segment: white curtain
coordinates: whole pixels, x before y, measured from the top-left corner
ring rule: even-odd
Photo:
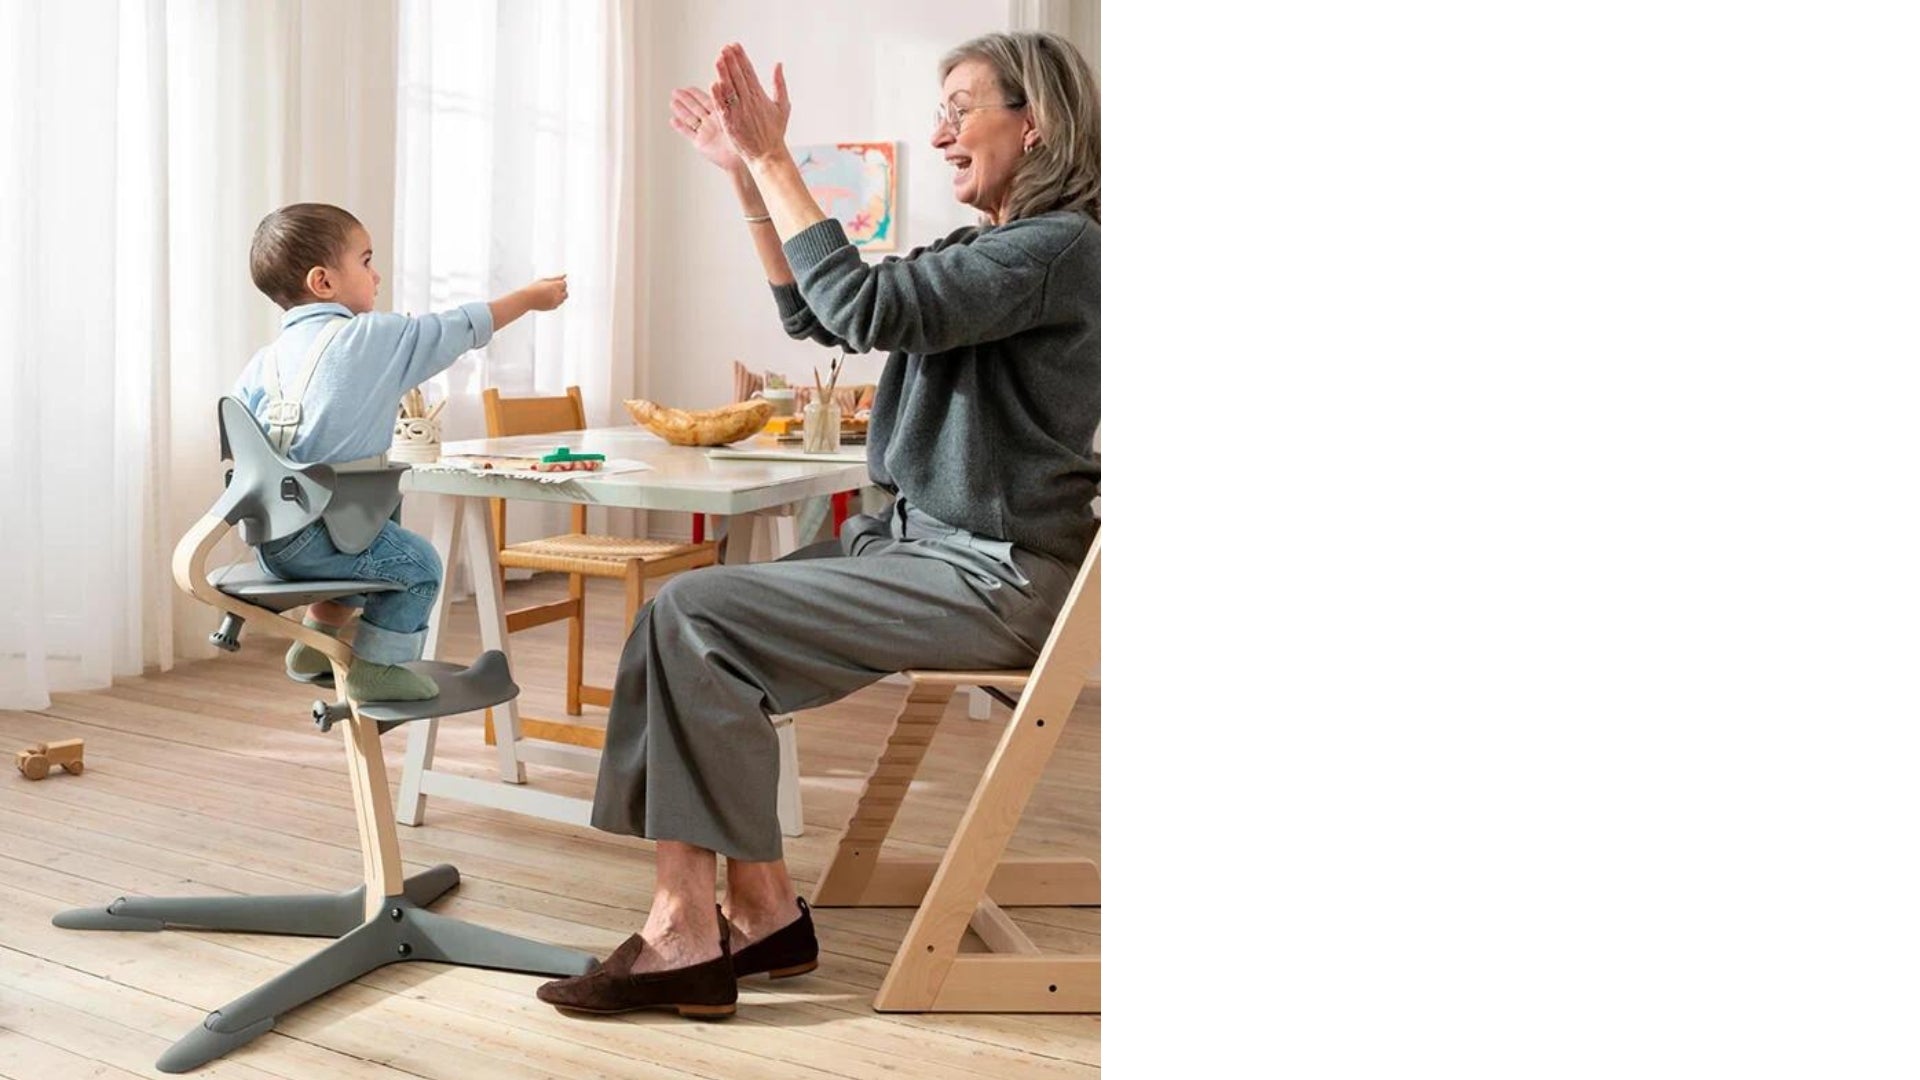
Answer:
[[[113,678],[207,654],[212,612],[173,589],[168,562],[175,542],[216,497],[220,480],[213,406],[254,350],[277,333],[280,311],[250,284],[245,255],[253,226],[272,208],[297,200],[346,206],[368,226],[393,309],[423,311],[497,295],[540,274],[568,271],[573,297],[561,313],[520,322],[442,379],[452,438],[479,435],[478,387],[547,394],[582,385],[593,424],[616,422],[635,385],[639,248],[634,100],[639,12],[634,0],[468,3],[386,0],[69,0],[0,3],[0,317],[9,345],[0,355],[0,649],[0,708],[42,708],[50,692],[103,686]],[[410,527],[432,524],[409,508]]]
[[[393,1],[61,0],[57,3],[0,3],[0,238],[0,318],[10,345],[0,356],[0,582],[0,708],[42,708],[52,691],[101,687],[113,678],[207,654],[211,612],[175,591],[168,572],[172,546],[217,495],[219,482],[214,406],[253,350],[278,331],[278,310],[250,285],[245,256],[253,225],[273,207],[299,199],[337,202],[384,231],[392,203]]]
[[[429,397],[447,397],[442,434],[447,441],[484,436],[481,389],[495,386],[508,396],[557,395],[573,384],[582,388],[589,427],[628,422],[621,401],[635,395],[635,269],[639,264],[635,185],[637,146],[631,102],[639,20],[636,4],[600,0],[401,0],[399,46],[399,154],[393,291],[396,310],[427,312],[502,295],[540,276],[568,273],[570,298],[561,310],[524,317],[430,383]],[[509,516],[510,538],[563,530],[563,509],[518,504]],[[408,507],[408,526],[424,530],[434,507]],[[594,521],[590,528],[634,529],[627,514],[612,522]]]
[[[0,707],[44,706],[50,685],[102,685],[114,675],[138,672],[146,652],[144,612],[155,565],[143,550],[156,490],[143,445],[155,438],[150,370],[143,366],[155,304],[138,269],[151,267],[154,237],[124,212],[152,197],[151,185],[119,182],[119,165],[150,153],[151,111],[140,100],[151,84],[154,9],[110,0],[53,5],[0,4],[0,206],[0,312],[10,344],[0,359],[0,507],[0,693]],[[123,258],[130,272],[115,273]]]

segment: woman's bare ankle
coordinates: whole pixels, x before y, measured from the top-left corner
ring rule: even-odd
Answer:
[[[763,939],[797,920],[801,912],[795,898],[787,897],[782,902],[756,898],[753,902],[729,900],[723,913],[736,932],[732,945],[734,951],[738,951],[745,946]]]
[[[740,934],[733,943],[736,950],[761,939],[795,921],[800,915],[795,889],[783,860],[759,862],[729,860],[724,914]]]
[[[647,945],[634,965],[633,972],[672,970],[712,960],[721,955],[718,919],[709,906],[705,920],[682,911],[660,909],[651,913],[640,934]]]

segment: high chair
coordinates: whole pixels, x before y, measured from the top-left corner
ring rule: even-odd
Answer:
[[[459,871],[445,863],[411,876],[404,876],[379,736],[408,721],[473,711],[513,699],[519,691],[499,650],[486,652],[469,667],[423,660],[406,665],[435,679],[439,696],[420,702],[359,702],[345,698],[346,674],[354,656],[348,645],[301,624],[298,613],[311,603],[398,588],[379,581],[280,581],[248,561],[209,571],[209,554],[232,526],[252,548],[293,533],[321,519],[342,551],[362,550],[399,506],[398,480],[405,468],[347,473],[322,465],[297,465],[278,455],[241,401],[225,397],[218,404],[223,456],[234,462],[224,494],[176,547],[172,566],[176,585],[225,614],[211,641],[226,651],[236,651],[245,620],[323,652],[332,662],[336,702],[314,701],[311,716],[321,732],[341,729],[361,841],[363,881],[341,893],[256,897],[120,898],[103,908],[63,910],[52,921],[67,929],[156,931],[171,927],[328,937],[338,939],[305,960],[219,1009],[161,1055],[155,1067],[170,1074],[196,1068],[273,1029],[277,1016],[389,963],[418,960],[556,976],[583,974],[594,962],[590,955],[495,931],[425,909],[459,883]]]
[[[1035,666],[1029,671],[968,672],[908,670],[908,694],[812,901],[813,907],[856,906],[913,907],[918,909],[873,1002],[882,1011],[1100,1012],[1100,959],[1095,955],[1044,955],[1006,915],[1003,906],[1098,906],[1098,865],[1091,859],[1004,858],[1004,851],[1099,654],[1100,539],[1098,533]],[[1012,707],[1012,715],[942,858],[889,858],[881,849],[951,697],[963,686],[980,688]],[[959,954],[959,944],[970,925],[994,954]]]
[[[502,570],[513,568],[567,573],[569,589],[567,599],[507,612],[507,633],[564,620],[568,622],[566,714],[580,716],[583,703],[607,707],[611,701],[611,688],[586,685],[583,679],[586,579],[591,577],[623,580],[625,587],[625,625],[630,628],[642,605],[646,580],[718,563],[718,543],[706,542],[686,544],[640,538],[626,538],[586,534],[586,505],[573,505],[571,533],[532,541],[506,543],[506,500],[491,500],[494,539]],[[494,387],[483,390],[483,405],[488,438],[496,438],[581,430],[587,425],[580,389],[576,385],[559,397],[505,398]],[[599,748],[605,735],[597,727],[533,719],[521,717],[523,736]],[[495,735],[489,714],[485,730],[486,742],[493,744]]]

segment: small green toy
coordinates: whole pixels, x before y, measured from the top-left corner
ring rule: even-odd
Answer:
[[[557,448],[554,452],[541,457],[539,463],[535,468],[539,471],[592,471],[601,467],[605,460],[604,455],[596,453],[586,454],[576,454],[563,446]]]

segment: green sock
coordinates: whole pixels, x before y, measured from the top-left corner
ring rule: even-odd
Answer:
[[[356,702],[409,701],[425,700],[438,696],[439,688],[432,678],[416,673],[398,665],[381,665],[357,657],[348,672],[346,683],[347,697]]]
[[[331,662],[324,652],[296,640],[286,653],[285,664],[288,674],[297,678],[310,679],[331,673]],[[321,631],[331,637],[338,637],[342,627],[323,624],[309,616],[302,620],[305,627]]]

